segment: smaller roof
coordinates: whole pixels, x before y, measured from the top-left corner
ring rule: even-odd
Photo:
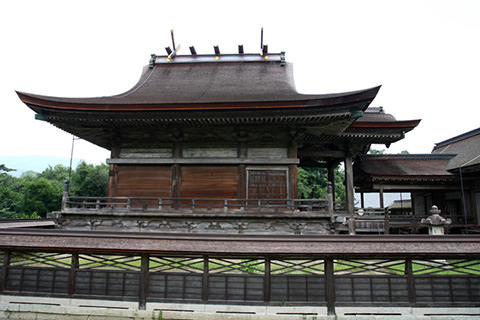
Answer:
[[[412,208],[412,204],[411,199],[407,199],[403,200],[395,200],[386,208],[393,209],[410,209]]]
[[[359,161],[355,163],[357,169],[370,176],[374,180],[412,180],[429,181],[433,179],[450,179],[456,176],[445,169],[448,163],[455,155],[449,154],[438,155],[436,154],[389,154],[387,155],[365,155],[360,157]]]
[[[465,133],[435,144],[435,145],[432,151],[433,154],[443,154],[448,153],[456,155],[449,162],[446,167],[446,170],[450,170],[454,171],[460,168],[471,169],[469,170],[475,169],[475,172],[480,166],[480,128],[476,129]]]

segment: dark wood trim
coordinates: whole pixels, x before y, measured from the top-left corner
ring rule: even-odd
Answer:
[[[69,278],[68,291],[69,295],[73,295],[75,293],[76,277],[76,273],[78,269],[79,265],[79,257],[77,252],[73,252],[71,258],[71,265],[69,274]]]
[[[145,254],[141,254],[141,269],[140,273],[139,290],[139,310],[145,310],[146,308],[146,304],[148,295],[149,271],[149,255]]]
[[[289,165],[288,168],[289,177],[288,178],[288,190],[289,192],[288,197],[291,199],[296,199],[297,197],[297,166],[295,165]]]
[[[237,198],[241,199],[245,199],[246,197],[247,190],[246,177],[246,165],[242,164],[238,166],[238,179],[237,194]]]
[[[325,296],[327,304],[327,315],[335,315],[336,294],[335,289],[334,266],[334,262],[332,258],[328,258],[324,260],[325,286]]]
[[[203,265],[202,284],[202,301],[204,302],[208,301],[209,295],[209,273],[210,275],[209,268],[209,260],[208,255],[204,255],[203,258]]]
[[[264,301],[268,303],[269,302],[271,301],[271,258],[267,256],[266,258],[265,256],[264,273],[264,286],[263,284],[264,292]]]
[[[11,254],[10,250],[6,249],[8,250],[4,250],[4,258],[2,267],[1,272],[1,284],[0,291],[3,292],[5,291],[7,287],[8,275],[8,271],[10,263],[10,254]]]
[[[407,286],[409,303],[413,306],[416,302],[416,298],[415,293],[416,292],[415,285],[415,280],[413,276],[413,271],[412,262],[411,258],[406,258],[405,263],[405,273],[407,277]]]
[[[37,250],[45,250],[63,252],[89,251],[94,252],[179,253],[213,254],[242,255],[253,255],[257,254],[268,255],[306,254],[325,255],[335,254],[338,258],[355,256],[360,257],[405,257],[409,255],[420,255],[426,257],[447,258],[451,256],[469,258],[475,257],[480,258],[480,235],[445,235],[440,237],[436,236],[420,235],[411,236],[399,235],[378,236],[358,235],[354,237],[338,235],[279,235],[199,234],[144,232],[120,232],[80,231],[27,229],[19,230],[0,229],[0,248],[8,249]]]
[[[353,166],[352,164],[353,160],[351,156],[347,156],[346,158],[345,156],[345,179],[346,205],[346,209],[347,213],[352,214],[354,214],[354,185],[353,170]]]

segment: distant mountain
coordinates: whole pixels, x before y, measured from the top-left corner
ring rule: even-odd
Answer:
[[[13,176],[20,177],[24,172],[31,171],[40,173],[49,166],[54,166],[60,164],[68,168],[70,164],[70,158],[59,157],[45,156],[0,156],[0,163],[11,169],[15,169],[17,171],[8,172]],[[72,167],[75,168],[83,160],[74,158],[72,162]]]

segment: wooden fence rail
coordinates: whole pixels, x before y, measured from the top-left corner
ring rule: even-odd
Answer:
[[[455,256],[455,252],[443,258],[409,254],[404,258],[375,254],[370,257],[349,258],[344,255],[285,255],[255,254],[235,256],[219,254],[176,254],[106,252],[77,251],[73,252],[58,250],[51,251],[10,249],[0,250],[1,266],[0,288],[2,294],[138,301],[140,309],[145,309],[147,302],[158,302],[277,305],[311,305],[326,306],[329,314],[335,314],[335,306],[354,306],[465,307],[480,307],[480,257]]]
[[[296,210],[301,211],[317,211],[328,212],[328,201],[325,199],[238,199],[232,198],[228,199],[218,198],[163,198],[141,197],[80,197],[68,196],[63,203],[65,211],[79,209],[103,210],[104,209],[111,210],[115,209],[150,211],[177,210],[208,211],[216,211],[220,212],[233,211],[278,211],[283,210],[292,211]],[[341,204],[335,206],[340,209]]]

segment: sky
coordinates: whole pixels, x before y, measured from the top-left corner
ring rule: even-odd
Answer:
[[[285,51],[287,60],[293,64],[297,91],[304,93],[330,93],[356,90],[383,85],[371,106],[381,106],[399,120],[422,119],[420,125],[399,142],[392,144],[386,152],[397,153],[406,150],[412,153],[430,153],[435,143],[480,127],[480,105],[477,99],[480,81],[480,0],[463,0],[337,1],[207,1],[90,1],[17,0],[0,2],[1,47],[0,52],[0,163],[3,156],[37,156],[70,157],[72,136],[47,123],[33,119],[35,114],[18,99],[15,90],[44,95],[70,97],[92,97],[119,94],[131,88],[137,81],[144,65],[148,65],[150,54],[165,54],[164,47],[171,46],[170,29],[174,30],[176,43],[180,45],[179,54],[189,54],[188,46],[194,45],[198,53],[213,53],[213,46],[218,44],[222,53],[235,53],[239,44],[243,44],[247,53],[260,53],[260,28],[264,27],[264,42],[271,52]],[[109,152],[82,140],[75,140],[74,157],[93,163],[102,163],[109,157]],[[374,146],[376,150],[386,146]]]

